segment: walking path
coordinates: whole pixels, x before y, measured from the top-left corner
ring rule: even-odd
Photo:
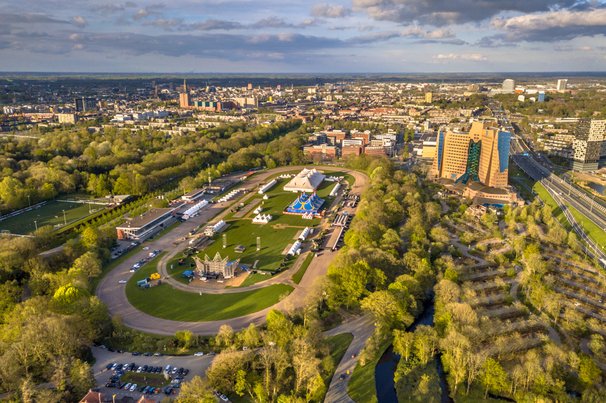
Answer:
[[[362,350],[367,340],[372,334],[374,330],[374,324],[371,317],[367,315],[353,320],[349,320],[345,323],[324,333],[325,336],[332,336],[344,333],[349,333],[354,336],[348,348],[336,369],[326,394],[325,403],[340,403],[345,402],[350,403],[354,402],[347,393],[350,376],[347,376],[343,379],[340,378],[342,374],[352,373],[358,361],[360,351]]]
[[[179,330],[189,330],[197,334],[211,335],[217,333],[220,326],[226,324],[239,331],[252,323],[259,325],[264,324],[267,313],[273,309],[288,311],[304,306],[307,302],[308,294],[317,287],[316,285],[326,274],[328,266],[337,253],[327,249],[319,256],[313,259],[299,285],[285,298],[276,304],[263,310],[240,317],[226,320],[199,322],[176,321],[158,318],[142,312],[133,307],[127,299],[124,285],[118,283],[119,280],[127,280],[132,274],[128,272],[132,265],[148,253],[142,250],[126,259],[101,279],[96,291],[97,296],[106,304],[111,315],[120,317],[125,325],[138,330],[150,333],[166,335],[172,335]],[[231,203],[212,204],[197,216],[179,225],[160,238],[145,242],[150,249],[159,249],[170,251],[169,256],[175,249],[184,248],[184,242],[175,246],[174,241],[184,238],[195,227],[205,224],[214,218],[219,217]],[[344,168],[338,167],[319,166],[315,168],[324,170],[346,172],[355,178],[355,182],[352,187],[352,192],[360,194],[367,187],[369,179],[365,174]],[[254,189],[269,177],[278,173],[299,170],[304,166],[288,166],[261,172],[255,175],[244,184],[249,189]],[[238,288],[233,292],[242,292],[246,288]],[[232,203],[239,203],[239,199]]]

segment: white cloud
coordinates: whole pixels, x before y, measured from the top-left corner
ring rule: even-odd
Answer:
[[[432,59],[439,61],[453,61],[457,60],[472,61],[484,61],[488,60],[487,57],[479,53],[449,53],[445,54],[439,53],[441,54],[434,55]]]
[[[351,9],[345,7],[341,5],[321,4],[316,4],[312,9],[312,15],[317,17],[334,18],[338,18],[347,16],[351,14]]]

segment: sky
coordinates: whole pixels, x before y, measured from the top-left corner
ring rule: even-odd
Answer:
[[[0,71],[81,72],[276,73],[491,72],[606,71],[606,0],[327,0],[170,0],[0,0]]]

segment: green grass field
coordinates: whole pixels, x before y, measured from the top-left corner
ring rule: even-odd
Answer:
[[[38,228],[49,225],[58,228],[64,225],[66,220],[68,225],[89,215],[89,205],[85,204],[66,202],[50,201],[41,207],[7,219],[0,222],[0,230],[6,230],[16,234],[27,234],[35,231],[36,223]],[[105,207],[98,205],[91,205],[92,210],[98,210]],[[65,210],[65,221],[64,217],[63,210]]]
[[[589,237],[593,239],[596,243],[602,247],[606,247],[606,232],[573,207],[567,204],[567,206],[575,220],[582,226]]]
[[[356,402],[377,402],[375,376],[375,368],[382,355],[389,346],[392,341],[387,341],[379,350],[379,352],[374,360],[368,361],[365,366],[356,365],[356,366],[351,376],[348,386],[348,393],[352,400]]]
[[[564,214],[556,202],[546,189],[540,182],[536,182],[533,187],[533,189],[541,199],[545,203],[550,206],[553,210],[554,216],[567,230],[571,230],[571,226]]]
[[[136,308],[150,315],[165,319],[196,322],[201,321],[223,320],[241,316],[261,310],[277,303],[282,295],[288,294],[294,289],[287,285],[279,284],[270,286],[257,290],[239,293],[227,294],[198,294],[177,290],[167,284],[147,289],[139,288],[136,283],[141,280],[156,272],[156,264],[148,264],[144,266],[131,277],[126,285],[126,292],[129,302]]]
[[[258,260],[257,269],[269,271],[278,269],[280,264],[284,257],[282,253],[288,245],[295,242],[294,236],[306,226],[314,226],[320,224],[320,219],[304,220],[299,216],[283,214],[283,212],[288,205],[297,198],[297,194],[283,191],[283,187],[288,179],[279,179],[278,183],[268,194],[269,200],[262,200],[260,194],[252,198],[246,203],[255,203],[255,201],[262,201],[263,214],[271,214],[274,218],[267,224],[253,224],[252,219],[255,215],[252,210],[243,218],[232,218],[226,221],[230,224],[224,232],[215,236],[215,241],[200,252],[201,258],[207,253],[211,258],[218,252],[223,256],[227,255],[231,259],[240,258],[242,263],[252,265]],[[321,197],[329,194],[335,184],[326,182],[320,188],[317,194]],[[242,245],[246,248],[243,253],[235,253],[234,248],[238,245]],[[256,250],[257,237],[261,237],[261,251]],[[245,281],[249,284],[260,280],[253,277]],[[227,239],[227,247],[223,249],[223,233]]]
[[[313,259],[314,255],[313,253],[309,253],[306,257],[302,264],[295,274],[293,275],[292,280],[297,284],[299,284],[303,277],[308,267]]]

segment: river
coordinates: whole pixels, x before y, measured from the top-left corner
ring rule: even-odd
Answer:
[[[593,182],[587,182],[587,186],[591,188],[600,194],[605,195],[606,193],[606,186]]]
[[[400,357],[393,352],[393,346],[389,346],[380,359],[375,369],[375,379],[378,403],[398,403],[395,386],[394,376]],[[434,310],[434,301],[431,299],[421,314],[406,331],[412,332],[420,325],[426,325],[433,326]],[[441,403],[447,403],[452,402],[448,394],[448,388],[444,371],[439,355],[434,359],[437,369],[441,390]]]

